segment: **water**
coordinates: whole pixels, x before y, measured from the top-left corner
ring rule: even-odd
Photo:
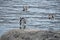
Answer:
[[[0,0],[0,34],[2,34],[6,31],[11,29],[18,28],[20,27],[19,22],[20,17],[26,17],[27,21],[27,28],[36,29],[41,29],[45,30],[43,29],[47,30],[48,28],[48,27],[52,26],[54,29],[58,29],[59,31],[60,27],[60,8],[59,3],[60,5],[60,0],[32,0],[34,1],[30,0],[26,1],[28,0]],[[24,12],[22,11],[23,5],[25,5],[26,4],[30,6],[30,7],[28,11],[29,12]],[[55,20],[49,20],[48,18],[48,14],[50,13],[55,15]]]

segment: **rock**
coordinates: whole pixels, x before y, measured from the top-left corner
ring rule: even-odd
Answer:
[[[60,37],[60,34],[56,33],[51,32],[53,33],[51,33],[47,31],[47,32],[42,30],[41,32],[40,30],[38,31],[30,30],[28,31],[24,29],[25,30],[17,29],[18,30],[15,29],[13,30],[11,30],[7,32],[0,37],[1,39],[2,40],[59,40],[60,38],[57,37]]]

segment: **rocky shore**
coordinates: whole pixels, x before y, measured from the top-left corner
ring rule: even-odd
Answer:
[[[23,29],[25,30],[18,29],[15,29],[11,30],[3,34],[0,38],[0,40],[60,40],[60,33],[55,31],[54,32],[41,30],[33,30]]]

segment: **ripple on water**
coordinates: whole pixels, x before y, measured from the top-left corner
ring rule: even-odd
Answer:
[[[2,1],[2,0],[0,0],[0,34],[3,34],[6,31],[11,29],[17,28],[21,26],[19,25],[20,16],[24,17],[23,16],[27,18],[27,27],[28,29],[31,28],[31,29],[41,29],[42,30],[43,29],[43,30],[47,30],[50,24],[51,25],[53,23],[55,24],[56,23],[56,24],[59,24],[60,23],[60,21],[57,22],[57,21],[52,22],[51,20],[48,20],[48,15],[50,13],[54,14],[54,13],[57,14],[56,18],[55,18],[56,20],[60,20],[59,16],[60,17],[60,9],[59,8],[60,6],[59,5],[60,4],[59,1],[55,1],[55,0],[40,0],[39,1],[38,0],[36,1],[34,0],[32,1],[32,0],[28,0],[28,1],[27,0],[13,0],[8,2],[8,1]],[[22,6],[23,6],[22,4],[25,4],[28,3],[28,5],[30,5],[30,7],[28,12],[22,12],[22,8],[23,8]],[[57,25],[58,27],[57,29],[59,28],[60,25]],[[38,2],[40,3],[38,4]],[[32,6],[34,6],[32,7]],[[45,17],[45,16],[47,16]],[[40,1],[40,2],[39,2]],[[38,5],[37,4],[38,4]],[[38,6],[39,6],[39,7]],[[25,16],[24,15],[25,15]],[[56,27],[55,27],[56,28]]]

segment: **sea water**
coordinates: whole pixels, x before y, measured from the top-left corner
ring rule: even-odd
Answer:
[[[53,29],[54,28],[56,31],[58,29],[59,31],[60,27],[60,20],[59,22],[60,18],[60,1],[58,0],[27,0],[29,1],[25,0],[0,0],[0,35],[1,35],[6,31],[11,29],[18,28],[20,27],[19,23],[20,17],[25,17],[27,21],[25,22],[27,22],[26,29],[34,29],[47,30],[51,25]],[[53,20],[49,20],[48,17],[49,13],[54,14],[55,15],[55,19]],[[23,5],[26,5],[26,3],[29,7],[30,6],[27,12],[23,12],[22,9],[23,11]]]

